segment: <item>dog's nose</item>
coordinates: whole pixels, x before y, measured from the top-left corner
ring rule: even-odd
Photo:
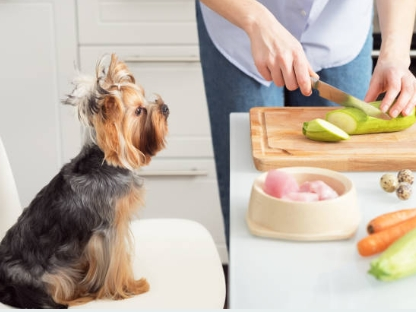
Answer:
[[[169,116],[169,108],[166,104],[162,104],[160,108],[163,115],[167,117]]]

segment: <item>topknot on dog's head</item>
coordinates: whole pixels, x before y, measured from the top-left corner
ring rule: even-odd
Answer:
[[[112,53],[111,57],[111,61],[107,69],[105,68],[103,63],[103,59],[99,62],[96,68],[96,77],[102,77],[103,87],[110,88],[114,86],[118,86],[119,87],[124,84],[131,84],[129,83],[135,84],[135,79],[128,69],[124,62],[119,61],[116,55]]]
[[[135,85],[135,80],[133,76],[129,71],[124,63],[118,60],[118,57],[112,53],[110,62],[107,66],[108,55],[103,56],[98,62],[96,66],[96,73],[95,77],[80,73],[73,79],[72,83],[74,87],[73,91],[62,101],[62,103],[74,106],[77,108],[79,119],[84,126],[89,127],[93,127],[93,116],[99,113],[101,103],[105,96],[112,94],[116,96],[120,96],[121,88],[125,85]]]

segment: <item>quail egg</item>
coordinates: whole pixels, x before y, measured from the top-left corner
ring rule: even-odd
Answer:
[[[412,187],[410,183],[406,182],[400,182],[396,190],[396,194],[399,199],[404,200],[405,200],[409,199],[412,194]]]
[[[399,183],[402,182],[408,182],[409,184],[413,184],[414,178],[413,172],[409,169],[403,169],[398,172],[397,177]]]
[[[384,191],[391,193],[395,191],[397,188],[399,184],[398,179],[396,175],[391,173],[384,173],[380,179],[380,185]]]

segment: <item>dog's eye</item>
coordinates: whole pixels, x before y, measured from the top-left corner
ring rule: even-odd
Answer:
[[[135,113],[137,116],[141,115],[141,114],[143,110],[143,108],[142,107],[138,107],[135,112]]]

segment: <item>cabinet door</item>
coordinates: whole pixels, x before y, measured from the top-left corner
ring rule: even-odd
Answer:
[[[197,31],[195,19],[195,4],[194,0],[133,0],[120,0],[116,1],[102,0],[90,0],[86,1],[78,1],[79,40],[81,45],[110,45],[114,44],[121,45],[197,45]]]
[[[63,106],[59,100],[72,89],[70,81],[74,72],[74,63],[76,59],[75,4],[72,0],[5,1],[0,0],[0,36],[2,44],[0,51],[0,58],[2,62],[0,74],[0,88],[2,96],[0,103],[0,133],[11,163],[22,205],[26,207],[36,194],[57,172],[64,162],[75,156],[79,149],[81,140],[79,124],[72,108]]]

